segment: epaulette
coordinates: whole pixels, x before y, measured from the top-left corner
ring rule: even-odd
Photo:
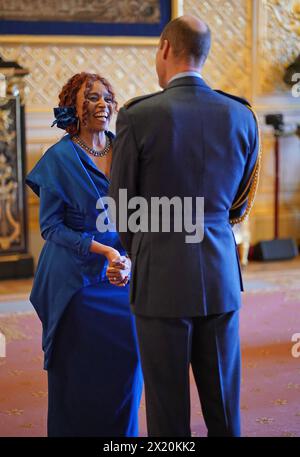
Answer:
[[[214,91],[220,93],[220,94],[230,98],[241,103],[250,107],[251,107],[251,105],[247,99],[230,94],[220,90],[216,90]]]
[[[157,92],[141,96],[138,96],[131,99],[126,102],[125,101],[124,108],[126,108],[126,109],[140,101],[147,99],[155,95],[161,94],[164,91],[159,91]]]

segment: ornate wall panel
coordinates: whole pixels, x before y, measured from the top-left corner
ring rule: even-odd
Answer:
[[[282,80],[285,68],[289,64],[300,54],[300,0],[257,0],[258,40],[258,57],[257,64],[259,72],[257,95],[262,95],[286,92],[287,88]]]
[[[263,122],[265,113],[282,112],[288,122],[299,123],[300,109],[300,99],[293,99],[290,90],[282,81],[284,69],[300,51],[300,0],[182,0],[184,13],[193,14],[202,18],[208,22],[213,34],[213,44],[212,51],[203,73],[206,80],[214,87],[246,97],[254,102]],[[154,65],[155,45],[98,45],[90,43],[83,38],[79,44],[58,44],[54,42],[0,43],[0,53],[6,60],[18,60],[20,64],[29,69],[30,73],[26,78],[27,86],[26,100],[27,112],[27,138],[28,166],[31,167],[44,150],[62,134],[59,130],[49,128],[52,117],[51,110],[57,103],[57,94],[64,83],[74,73],[83,70],[99,72],[111,79],[117,93],[120,105],[133,96],[158,90]],[[294,138],[283,142],[282,149],[282,165],[281,226],[283,234],[299,236],[300,228],[300,181],[294,170],[300,170],[299,140]],[[263,127],[263,142],[264,146],[263,169],[258,197],[252,216],[253,225],[252,242],[265,236],[272,236],[272,221],[274,178],[273,163],[273,140],[270,130]],[[33,195],[29,198],[34,203]]]
[[[184,0],[184,13],[196,14],[208,21],[213,33],[213,49],[204,72],[208,81],[214,86],[245,96],[273,94],[287,91],[281,78],[285,67],[300,51],[300,0]],[[32,72],[27,78],[27,107],[32,111],[46,110],[55,104],[58,90],[68,77],[75,72],[85,69],[101,72],[111,77],[118,90],[121,103],[130,96],[157,89],[154,67],[155,48],[150,46],[104,46],[86,45],[83,36],[82,45],[28,44],[1,44],[0,52],[5,59],[17,59]],[[253,94],[252,78],[258,80],[257,93]],[[258,43],[257,54],[253,55],[256,50],[256,39]],[[252,56],[254,59],[252,72]]]
[[[256,39],[253,43],[254,48],[253,61],[253,73],[256,77],[254,83],[254,100],[262,121],[263,133],[263,148],[264,154],[260,188],[252,219],[252,239],[267,239],[273,237],[274,189],[274,141],[272,130],[264,126],[264,116],[268,113],[282,113],[286,124],[290,127],[300,122],[300,99],[293,98],[290,89],[283,81],[284,70],[296,57],[300,52],[300,0],[254,0],[255,7],[254,27]],[[299,179],[300,159],[300,140],[294,136],[289,138],[283,138],[280,142],[280,199],[279,232],[280,236],[300,238],[300,183]]]
[[[1,45],[0,52],[4,59],[17,60],[30,71],[27,80],[26,105],[29,111],[44,111],[53,107],[56,103],[58,93],[63,83],[74,73],[83,70],[100,72],[111,79],[117,91],[120,103],[135,95],[157,90],[157,85],[154,65],[155,47],[151,46],[92,46],[84,44],[84,36],[81,45],[42,45],[32,43]],[[215,87],[234,92],[251,98],[251,19],[252,15],[251,0],[233,0],[229,1],[217,0],[202,1],[196,0],[184,0],[184,12],[200,16],[208,22],[212,30],[213,36],[213,45],[212,52],[204,72],[206,79]]]
[[[22,173],[20,173],[20,167],[22,170],[21,131],[21,115],[19,98],[8,97],[4,98],[0,98],[0,256],[22,251],[23,252],[26,248],[25,230],[24,223],[23,204]]]
[[[57,104],[57,96],[62,86],[70,76],[77,72],[83,71],[98,72],[110,79],[116,91],[121,104],[129,98],[136,95],[151,91],[155,91],[158,87],[156,82],[154,65],[155,51],[153,47],[104,46],[46,45],[13,45],[0,47],[0,53],[6,60],[17,60],[20,64],[29,69],[30,73],[26,78],[27,87],[26,104],[28,111],[47,111]]]
[[[251,99],[252,93],[251,69],[252,49],[252,0],[232,0],[228,1],[220,0],[184,0],[184,12],[188,14],[192,14],[202,18],[209,24],[212,32],[213,41],[212,50],[203,73],[209,83],[214,87],[240,95]]]

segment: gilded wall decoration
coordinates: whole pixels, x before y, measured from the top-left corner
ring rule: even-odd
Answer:
[[[125,47],[96,46],[50,45],[18,45],[16,46],[7,46],[0,48],[0,53],[6,60],[16,60],[29,69],[30,73],[26,78],[26,106],[33,111],[50,111],[57,103],[58,95],[64,83],[74,74],[81,71],[98,72],[109,79],[116,91],[119,103],[124,103],[128,98],[151,91],[155,91],[158,87],[156,81],[154,64],[155,52],[154,47]]]
[[[300,53],[300,0],[260,0],[258,3],[258,18],[259,22],[258,37],[258,55],[259,85],[257,89],[258,95],[270,95],[270,94],[287,92],[288,88],[283,81],[283,77],[285,69]]]
[[[17,172],[17,159],[16,155],[17,145],[17,118],[18,113],[15,99],[7,98],[0,98],[0,253],[5,254],[6,252],[13,251],[20,247],[23,248],[24,241],[21,237],[21,221],[18,195],[20,191],[19,186],[19,178]]]
[[[252,94],[251,75],[252,70],[251,63],[252,41],[252,0],[233,0],[229,1],[217,0],[208,0],[204,1],[190,0],[184,0],[184,12],[195,15],[205,20],[211,28],[213,41],[211,53],[206,64],[203,74],[212,87],[221,89],[251,99]]]
[[[288,87],[281,81],[285,67],[300,53],[300,0],[181,0],[184,13],[193,14],[206,20],[211,28],[213,36],[212,51],[202,75],[212,87],[220,89],[248,98],[256,103],[262,120],[265,112],[290,112],[288,123],[299,119],[296,103],[291,109]],[[27,137],[28,167],[32,166],[41,153],[62,133],[50,128],[52,107],[57,104],[57,96],[62,86],[71,75],[82,70],[99,72],[110,79],[117,93],[120,106],[131,97],[159,90],[155,72],[156,39],[146,44],[130,41],[126,44],[116,39],[113,44],[96,44],[85,38],[80,37],[76,42],[60,42],[41,40],[17,42],[0,40],[0,55],[7,60],[16,60],[31,72],[25,79],[27,87],[26,98],[28,133]],[[283,145],[289,169],[282,167],[281,218],[281,233],[287,235],[299,233],[300,222],[299,207],[300,198],[298,177],[293,175],[293,170],[299,170],[298,144],[295,139]],[[274,181],[273,152],[273,139],[270,133],[263,134],[264,149],[262,178],[257,200],[252,215],[254,220],[252,241],[262,236],[272,236],[273,185]]]
[[[270,94],[276,92],[287,92],[287,88],[282,80],[285,65],[291,62],[300,51],[300,0],[208,0],[204,1],[194,0],[185,0],[183,4],[185,13],[194,14],[209,22],[213,35],[213,47],[204,72],[205,77],[211,85],[252,99],[252,96]],[[83,37],[82,44],[71,44],[67,45],[32,43],[0,43],[0,53],[6,59],[16,59],[31,71],[26,79],[27,85],[26,105],[29,110],[37,111],[50,109],[55,103],[58,91],[67,78],[76,72],[84,69],[100,72],[111,78],[116,88],[121,103],[133,95],[137,95],[157,89],[154,65],[155,46],[108,46],[87,45]],[[258,80],[257,93],[253,93],[252,79]],[[258,23],[257,38],[253,32],[253,19]],[[258,39],[257,55],[253,57],[253,48],[256,38]],[[253,8],[256,4],[256,16],[253,17]],[[8,5],[13,4],[7,0],[0,0]]]
[[[18,44],[0,45],[0,53],[4,59],[17,60],[30,71],[30,75],[26,77],[27,87],[26,101],[27,109],[34,111],[43,111],[50,110],[57,102],[57,94],[64,83],[73,73],[84,70],[100,72],[110,78],[117,92],[120,104],[133,96],[158,90],[155,71],[155,46],[104,46],[86,45],[83,37],[81,45],[63,45],[30,43]],[[251,98],[251,0],[234,0],[225,2],[221,0],[209,0],[202,2],[195,0],[184,0],[184,12],[201,17],[209,23],[213,34],[213,45],[212,52],[203,75],[213,87]]]

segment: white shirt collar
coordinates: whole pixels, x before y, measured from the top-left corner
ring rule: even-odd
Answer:
[[[187,71],[179,73],[178,73],[171,78],[168,82],[168,84],[173,81],[180,78],[190,76],[195,77],[202,78],[201,74],[195,71]]]

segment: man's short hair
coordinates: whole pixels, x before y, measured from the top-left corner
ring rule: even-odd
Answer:
[[[209,28],[206,24],[206,29],[202,32],[195,30],[186,22],[180,18],[176,18],[168,23],[162,32],[160,44],[162,44],[164,40],[168,40],[173,50],[174,56],[188,60],[193,60],[197,64],[203,64],[208,56],[211,44],[211,33]]]

